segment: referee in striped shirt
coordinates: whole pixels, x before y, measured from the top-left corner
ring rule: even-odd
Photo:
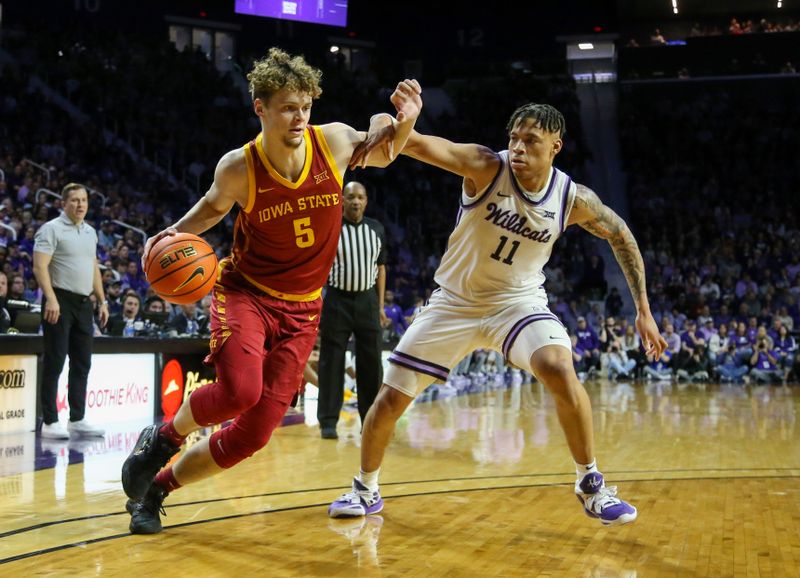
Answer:
[[[367,191],[361,183],[352,181],[343,188],[343,224],[336,257],[329,278],[320,321],[319,394],[317,415],[323,439],[338,439],[336,428],[343,403],[344,389],[345,353],[351,333],[355,336],[355,352],[358,408],[362,423],[380,388],[383,376],[381,352],[381,334],[386,318],[383,308],[386,276],[385,267],[386,255],[385,232],[382,224],[363,215],[367,205]]]

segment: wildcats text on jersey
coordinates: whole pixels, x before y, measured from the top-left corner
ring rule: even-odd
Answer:
[[[552,235],[548,229],[537,231],[525,226],[527,223],[527,217],[520,217],[520,215],[508,209],[504,210],[493,202],[489,202],[486,207],[488,213],[484,220],[489,221],[496,226],[536,242],[545,243],[551,241]]]

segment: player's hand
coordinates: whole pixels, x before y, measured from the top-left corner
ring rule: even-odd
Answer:
[[[369,130],[366,139],[357,145],[348,164],[348,167],[351,171],[355,168],[365,168],[368,156],[372,151],[381,146],[385,147],[384,154],[390,160],[394,160],[394,155],[393,144],[395,133],[393,118],[387,114],[375,115],[371,120]]]
[[[155,244],[165,237],[176,235],[178,232],[176,228],[171,226],[165,229],[154,236],[150,237],[146,242],[141,260],[142,270],[146,271],[145,265],[146,265],[150,251]]]
[[[410,120],[416,120],[421,112],[422,104],[421,94],[422,90],[418,81],[414,79],[406,79],[398,84],[390,99],[397,112],[396,120],[400,123]]]
[[[58,322],[60,315],[60,306],[57,299],[56,298],[52,299],[47,299],[45,305],[44,312],[43,316],[45,321],[51,324],[55,324]]]
[[[660,359],[667,346],[667,343],[660,333],[657,325],[651,314],[649,312],[637,314],[635,324],[642,341],[648,359],[653,360]]]
[[[396,120],[387,114],[373,116],[366,139],[356,147],[348,164],[350,170],[358,167],[362,168],[366,167],[367,158],[370,152],[379,147],[385,146],[384,155],[390,162],[395,159],[394,143],[395,131],[395,123],[414,121],[418,118],[422,108],[421,87],[418,81],[406,79],[398,84],[390,99],[397,112]]]
[[[383,308],[381,308],[379,312],[380,323],[381,327],[387,328],[390,323],[390,321]]]

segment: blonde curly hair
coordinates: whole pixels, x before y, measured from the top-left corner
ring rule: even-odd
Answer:
[[[266,102],[277,92],[283,88],[308,94],[314,99],[318,98],[322,93],[320,83],[322,72],[308,64],[302,56],[291,56],[283,50],[274,47],[269,50],[267,57],[256,61],[251,72],[247,75],[251,97]]]

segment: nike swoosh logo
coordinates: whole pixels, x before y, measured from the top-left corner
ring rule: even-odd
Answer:
[[[263,189],[259,187],[258,189],[258,193],[262,193],[270,191],[275,189],[276,187],[263,188]]]
[[[550,336],[548,337],[551,339],[557,339],[560,337]]]
[[[498,196],[503,197],[509,197],[512,195],[501,192],[497,192]]]
[[[313,315],[309,315],[309,321],[314,321],[317,317],[319,315],[315,314]]]
[[[174,379],[172,380],[171,380],[167,387],[167,388],[164,393],[165,396],[177,391],[179,391],[179,388],[176,383]]]
[[[204,275],[204,266],[198,266],[187,279],[173,290],[172,293],[176,292],[189,284],[195,277]]]

